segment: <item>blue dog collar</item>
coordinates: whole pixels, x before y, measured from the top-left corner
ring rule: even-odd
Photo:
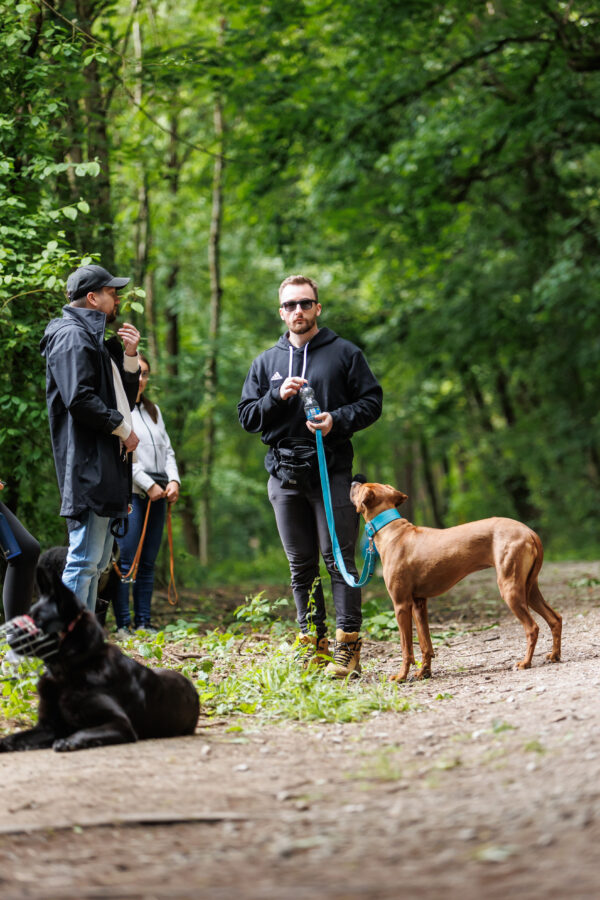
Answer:
[[[388,524],[397,519],[401,519],[403,518],[397,510],[398,509],[389,509],[379,514],[370,521],[365,524],[365,532],[370,541],[373,539],[376,533]]]

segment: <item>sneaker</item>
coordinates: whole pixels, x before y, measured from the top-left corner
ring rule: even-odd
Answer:
[[[335,677],[340,677],[357,676],[361,674],[360,657],[362,642],[358,632],[347,633],[338,628],[336,631],[336,635],[333,655],[333,659],[326,668],[326,673]]]
[[[155,626],[152,623],[148,622],[139,624],[136,628],[136,632],[143,632],[149,634],[158,634],[162,629]]]
[[[130,622],[119,628],[114,632],[114,636],[119,640],[124,640],[129,639],[135,634],[135,630]]]
[[[331,658],[328,647],[328,639],[326,635],[319,638],[314,634],[300,634],[296,640],[295,646],[294,661],[300,663],[305,670],[308,666],[323,667]]]

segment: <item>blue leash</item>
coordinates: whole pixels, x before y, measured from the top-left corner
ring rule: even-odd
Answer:
[[[366,523],[365,534],[369,541],[362,572],[357,582],[347,571],[336,534],[329,479],[322,434],[318,429],[316,435],[317,452],[322,492],[328,528],[330,535],[335,563],[347,584],[351,587],[361,587],[369,581],[373,574],[378,553],[374,543],[374,535],[382,528],[394,520],[402,518],[396,509],[386,510],[374,517],[371,521]],[[320,409],[313,390],[308,384],[304,384],[299,391],[307,419],[311,419],[320,414]]]
[[[361,587],[370,580],[375,569],[375,562],[377,555],[372,535],[369,535],[369,547],[365,555],[365,562],[359,579],[356,582],[346,567],[335,529],[335,520],[333,516],[333,507],[331,503],[331,489],[329,485],[329,476],[323,443],[323,435],[317,430],[317,455],[319,462],[319,474],[321,478],[321,490],[323,494],[323,501],[335,563],[346,584],[352,587]],[[308,384],[303,384],[299,392],[307,419],[314,419],[321,411],[313,390]]]
[[[346,583],[351,587],[361,587],[369,581],[373,574],[377,557],[377,553],[372,536],[369,536],[369,546],[366,552],[365,560],[360,578],[356,581],[348,572],[343,558],[335,530],[335,524],[331,498],[331,494],[322,435],[320,431],[316,431],[317,451],[322,491],[328,527],[332,544],[332,548],[335,562]]]

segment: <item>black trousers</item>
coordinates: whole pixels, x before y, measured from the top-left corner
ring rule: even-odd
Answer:
[[[326,610],[320,577],[319,558],[320,552],[330,575],[336,618],[336,627],[348,632],[359,631],[362,621],[360,589],[349,587],[335,565],[320,484],[309,490],[283,488],[277,477],[269,476],[268,495],[274,510],[279,534],[290,566],[292,590],[297,610],[297,616],[301,631],[305,633],[314,625],[319,638],[326,633]],[[354,557],[359,524],[358,515],[349,498],[351,472],[330,473],[330,482],[336,533],[347,570],[354,578],[358,578]]]
[[[40,552],[40,545],[21,524],[11,511],[1,502],[0,510],[6,518],[15,537],[21,549],[22,553],[8,561],[3,590],[3,600],[5,620],[28,613],[31,605],[36,567]]]

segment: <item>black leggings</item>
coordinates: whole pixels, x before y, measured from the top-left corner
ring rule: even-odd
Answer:
[[[3,600],[5,620],[28,613],[32,598],[36,567],[40,552],[40,545],[21,524],[16,517],[4,504],[0,502],[0,511],[6,518],[21,549],[21,554],[9,560],[3,590]]]
[[[319,637],[326,633],[326,612],[323,591],[320,581],[315,582],[319,575],[319,552],[323,557],[331,582],[336,618],[336,627],[348,632],[360,631],[362,619],[360,588],[348,587],[335,564],[320,485],[305,491],[282,487],[278,478],[271,476],[268,483],[269,498],[274,509],[278,530],[290,567],[292,588],[301,631],[306,633],[313,624]],[[349,498],[351,472],[330,473],[330,483],[336,531],[346,568],[354,578],[358,578],[354,558],[359,522],[357,513]],[[309,600],[312,592],[314,603],[312,609]]]

